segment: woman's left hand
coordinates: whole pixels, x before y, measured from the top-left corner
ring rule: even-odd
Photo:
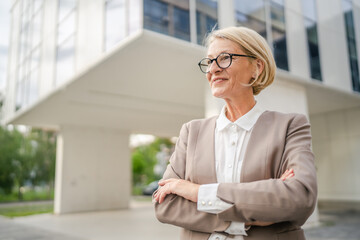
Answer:
[[[154,200],[158,202],[158,203],[162,203],[167,195],[170,194],[175,194],[189,200],[193,202],[197,202],[198,197],[198,193],[200,185],[181,179],[177,179],[172,178],[168,179],[159,181],[159,185],[160,187],[157,191],[154,196]]]

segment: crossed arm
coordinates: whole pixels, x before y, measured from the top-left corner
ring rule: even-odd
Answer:
[[[164,202],[165,197],[170,194],[174,194],[197,204],[198,198],[198,193],[200,186],[199,184],[196,184],[186,180],[173,178],[169,178],[171,179],[162,180],[158,183],[160,187],[154,195],[153,199],[160,204]],[[280,178],[283,181],[290,178],[294,176],[294,172],[292,168],[291,170],[286,170]],[[246,226],[254,225],[259,226],[265,226],[273,224],[272,222],[267,222],[255,221],[253,222],[246,222]]]

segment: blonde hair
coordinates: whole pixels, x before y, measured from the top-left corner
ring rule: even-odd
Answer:
[[[256,76],[258,76],[248,85],[253,87],[253,95],[257,95],[274,81],[276,70],[276,66],[274,58],[271,50],[266,40],[259,34],[255,31],[251,29],[244,27],[227,27],[227,28],[216,30],[210,32],[205,41],[205,46],[207,47],[217,38],[227,39],[234,42],[238,44],[243,51],[248,55],[253,56],[263,62],[264,68],[260,75],[257,72]],[[253,61],[252,58],[249,58],[250,61]]]

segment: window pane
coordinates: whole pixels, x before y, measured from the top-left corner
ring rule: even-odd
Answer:
[[[354,92],[355,91],[360,92],[359,72],[358,59],[357,52],[356,39],[354,26],[353,11],[353,6],[351,1],[343,0],[342,0],[342,4],[344,15],[346,34],[347,39],[348,53],[350,65],[352,83]]]
[[[274,56],[277,66],[278,67],[285,70],[289,70],[288,67],[287,50],[285,20],[285,16],[284,12],[283,1],[279,0],[280,1],[271,1],[270,11],[271,15],[272,33],[273,46],[274,52]]]
[[[61,22],[58,27],[58,38],[57,42],[58,46],[60,44],[71,35],[75,32],[76,16],[76,14],[74,10],[73,12],[64,19],[65,20]]]
[[[197,0],[196,3],[196,7],[197,11],[196,11],[197,33],[197,40],[198,44],[203,44],[204,39],[207,33],[209,32],[218,25],[217,19],[218,19],[217,13],[218,5],[217,7],[217,2],[210,0]]]
[[[186,40],[190,40],[190,31],[189,8],[189,0],[183,0],[173,1],[169,3],[158,0],[144,0],[144,28],[164,34],[172,36]]]
[[[75,9],[77,4],[77,0],[59,0],[58,4],[59,2],[58,22],[61,22],[69,13]]]
[[[302,4],[302,11],[305,18],[313,21],[317,22],[316,5],[316,4],[315,0],[301,0]]]
[[[266,18],[265,11],[265,7],[264,0],[234,0],[235,11],[235,15],[238,27],[239,26],[244,26],[253,29],[265,38],[266,38],[266,24],[265,20]]]
[[[33,20],[32,25],[33,32],[32,30],[32,46],[33,48],[36,47],[37,44],[39,44],[41,38],[42,20],[42,11],[40,11],[34,16]]]
[[[174,24],[174,36],[181,39],[185,40],[190,41],[190,26],[189,11],[188,9],[186,10],[176,7],[174,7],[174,18],[173,16]]]
[[[167,6],[169,5],[165,3],[157,0],[144,0],[144,28],[168,35],[169,34],[168,30],[169,20],[168,11]]]
[[[74,40],[75,42],[74,36],[72,36],[57,49],[56,68],[56,85],[57,85],[73,76],[74,72],[74,61],[75,51]]]
[[[105,42],[105,50],[107,51],[126,36],[126,11],[125,0],[114,0],[112,1],[108,1],[106,4],[105,9],[106,13]]]
[[[30,75],[29,83],[28,96],[28,100],[29,104],[33,103],[38,97],[38,69],[35,69]]]

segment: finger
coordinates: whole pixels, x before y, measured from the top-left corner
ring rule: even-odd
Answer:
[[[158,184],[161,186],[164,186],[166,184],[177,180],[178,179],[171,178],[170,179],[162,180],[160,180]]]

